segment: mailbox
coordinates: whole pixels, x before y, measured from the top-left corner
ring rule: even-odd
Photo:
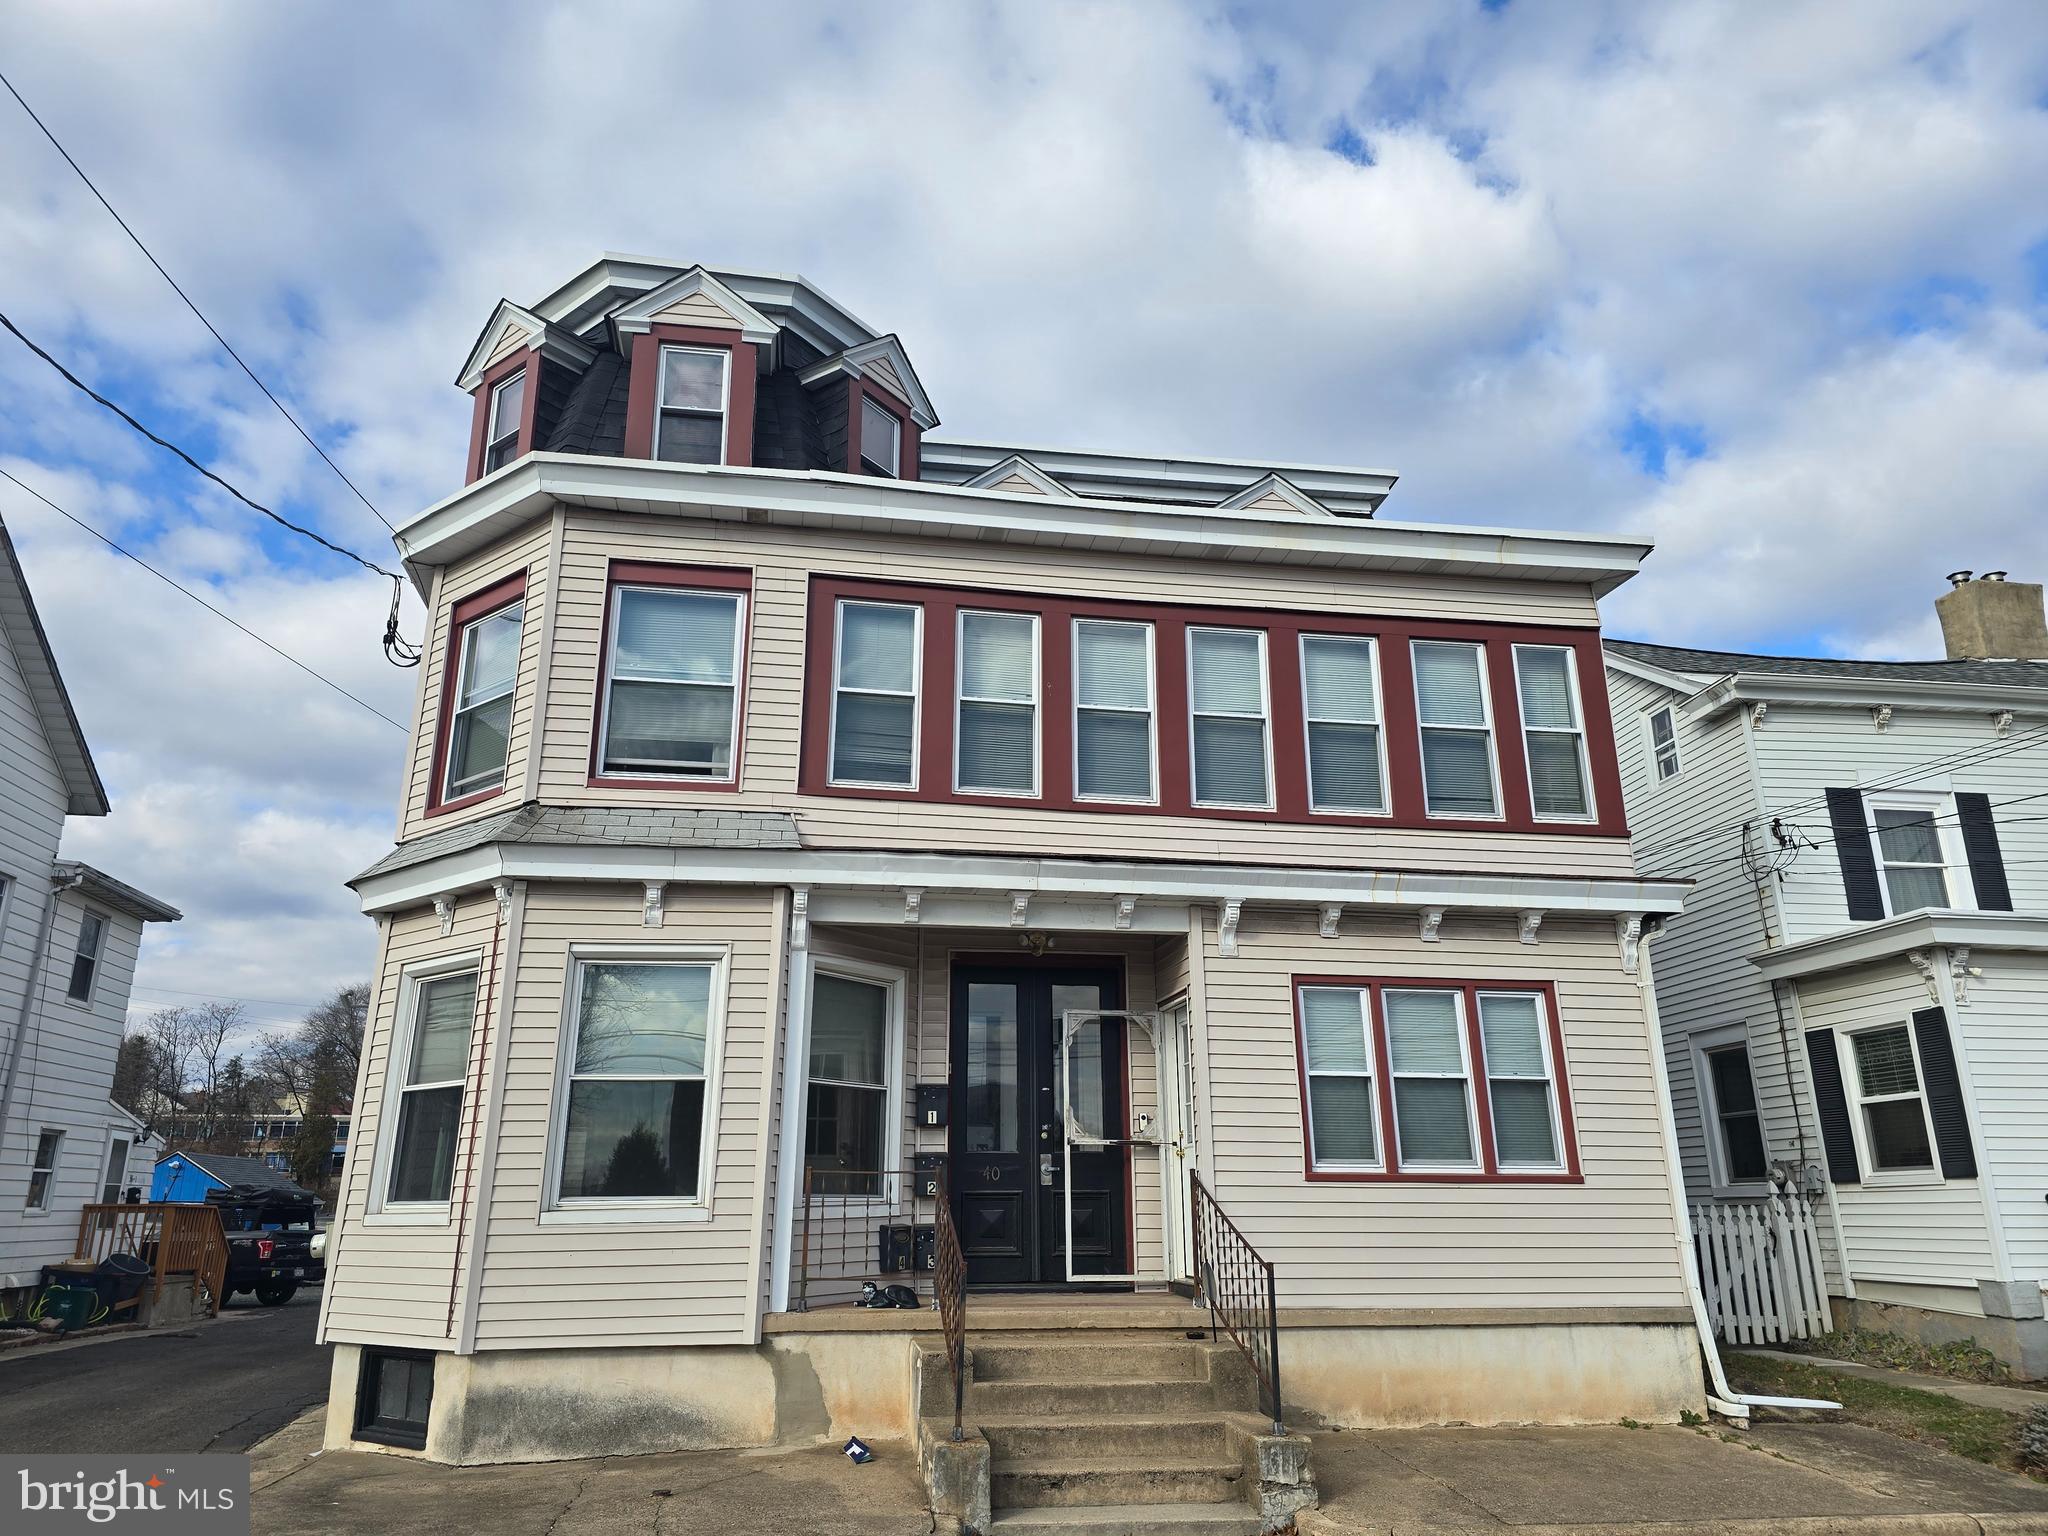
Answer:
[[[916,1108],[917,1122],[920,1126],[930,1128],[945,1127],[947,1123],[949,1088],[947,1084],[920,1084],[916,1086]]]
[[[915,1158],[916,1177],[915,1182],[916,1198],[934,1200],[938,1198],[942,1189],[949,1156],[943,1152],[926,1152],[917,1154]]]

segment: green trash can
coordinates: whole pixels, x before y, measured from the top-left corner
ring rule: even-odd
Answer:
[[[68,1331],[81,1329],[90,1325],[105,1306],[97,1290],[89,1286],[76,1286],[53,1284],[46,1287],[39,1298],[40,1316],[54,1318]]]

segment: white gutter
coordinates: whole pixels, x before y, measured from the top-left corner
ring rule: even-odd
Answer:
[[[1928,909],[1860,924],[1795,944],[1756,951],[1747,958],[1769,980],[1789,980],[1894,958],[1915,950],[1943,947],[1982,950],[2048,951],[2048,916],[2021,913]]]
[[[1661,1020],[1656,1001],[1651,949],[1660,930],[1647,926],[1640,939],[1637,980],[1654,1057],[1652,1077],[1669,1175],[1668,1183],[1677,1240],[1696,1329],[1713,1389],[1708,1396],[1709,1409],[1731,1419],[1747,1422],[1753,1407],[1769,1407],[1840,1410],[1837,1402],[1736,1393],[1726,1376],[1708,1311],[1691,1235],[1691,1218],[1686,1198],[1674,1110],[1671,1102]]]
[[[1949,679],[1922,679],[1774,673],[1738,673],[1722,676],[1683,702],[1681,709],[1688,719],[1707,722],[1743,703],[1786,703],[1828,708],[1866,708],[1885,703],[1937,713],[1988,714],[2004,710],[2038,712],[2048,703],[2048,666],[2043,666],[2043,685],[1973,682]]]

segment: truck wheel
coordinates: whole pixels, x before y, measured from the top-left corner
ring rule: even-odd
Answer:
[[[255,1288],[255,1296],[260,1304],[267,1307],[283,1306],[295,1295],[298,1288],[297,1283],[286,1280],[270,1280],[259,1283]]]

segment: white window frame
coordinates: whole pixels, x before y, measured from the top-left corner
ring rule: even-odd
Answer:
[[[1495,1168],[1499,1174],[1562,1173],[1569,1167],[1561,1110],[1562,1094],[1557,1063],[1553,1054],[1548,996],[1539,988],[1477,987],[1473,995],[1480,1015],[1472,1021],[1477,1027],[1489,1109],[1487,1129]],[[1538,1034],[1545,1076],[1555,1157],[1549,1162],[1509,1162],[1502,1154],[1490,1090],[1495,1076],[1485,1056],[1484,1004],[1488,997],[1533,998],[1536,1008]],[[1499,1080],[1506,1082],[1532,1082],[1538,1079],[1506,1073]],[[1475,1140],[1479,1132],[1475,1121]]]
[[[67,1134],[62,1127],[37,1126],[31,1149],[28,1180],[25,1193],[24,1217],[46,1218],[52,1215]],[[44,1136],[54,1137],[49,1162],[46,1166],[36,1159]],[[38,1174],[44,1175],[41,1200],[35,1198],[35,1181]]]
[[[109,1126],[101,1160],[102,1172],[98,1188],[101,1197],[98,1203],[107,1204],[118,1203],[127,1183],[128,1165],[132,1159],[136,1133],[114,1126]],[[106,1176],[116,1171],[113,1165],[113,1149],[117,1143],[122,1147],[121,1162],[117,1177],[110,1179]],[[107,1199],[107,1191],[111,1187],[113,1191],[112,1197]]]
[[[1159,805],[1161,793],[1159,752],[1160,738],[1157,674],[1157,625],[1149,620],[1077,616],[1070,623],[1072,726],[1072,755],[1069,767],[1076,802],[1110,805]],[[1086,794],[1081,791],[1079,754],[1080,716],[1085,708],[1080,701],[1080,636],[1083,625],[1135,627],[1143,630],[1145,643],[1146,706],[1143,712],[1148,732],[1150,795],[1139,798]],[[1141,711],[1104,706],[1085,706],[1088,713],[1112,715],[1136,715]]]
[[[1352,817],[1368,816],[1385,819],[1393,816],[1381,658],[1383,650],[1378,636],[1303,631],[1298,638],[1298,667],[1302,692],[1304,772],[1310,814]],[[1378,810],[1318,807],[1315,803],[1313,749],[1310,725],[1320,723],[1358,726],[1368,722],[1323,719],[1312,715],[1309,707],[1307,654],[1309,641],[1329,641],[1365,645],[1369,650],[1372,690],[1376,719],[1373,723],[1377,748],[1382,804]]]
[[[730,960],[731,946],[706,944],[577,944],[568,946],[539,1218],[542,1225],[676,1224],[709,1222],[713,1217]],[[561,1198],[560,1186],[569,1096],[574,1069],[583,970],[588,964],[709,964],[712,968],[708,1007],[698,1194],[688,1198]],[[661,1080],[647,1075],[633,1081]]]
[[[1576,726],[1571,728],[1532,726],[1525,717],[1519,720],[1531,818],[1539,822],[1561,824],[1590,824],[1599,820],[1599,807],[1591,769],[1587,723],[1574,646],[1517,643],[1512,646],[1517,712],[1521,715],[1520,662],[1523,652],[1553,651],[1562,653],[1566,660],[1567,680]],[[1537,734],[1569,736],[1575,739],[1587,810],[1579,814],[1544,814],[1538,810],[1532,758],[1529,749],[1530,735]]]
[[[1044,708],[1042,622],[1040,614],[1008,609],[962,607],[955,613],[953,714],[952,789],[955,794],[985,795],[1017,800],[1034,800],[1041,797],[1043,781],[1043,722]],[[1015,707],[1023,701],[969,696],[965,692],[965,621],[970,615],[1029,620],[1031,636],[1031,696],[1029,702],[1032,723],[1031,786],[1027,791],[965,786],[961,780],[961,721],[966,703],[985,703]]]
[[[1296,1004],[1299,1023],[1304,1102],[1304,1135],[1312,1171],[1338,1173],[1386,1173],[1388,1166],[1387,1126],[1383,1126],[1380,1101],[1381,1074],[1385,1069],[1377,1045],[1372,988],[1320,982],[1298,985]],[[1318,1077],[1354,1078],[1366,1078],[1375,1158],[1369,1161],[1324,1159],[1315,1146],[1313,1108],[1314,1079]],[[1364,1073],[1347,1070],[1314,1070],[1309,1067],[1306,996],[1311,991],[1350,992],[1359,998],[1367,1067]]]
[[[1269,644],[1267,631],[1253,626],[1220,624],[1188,624],[1184,641],[1187,688],[1187,738],[1190,805],[1197,808],[1231,810],[1274,810],[1277,791],[1275,771]],[[1200,799],[1195,741],[1195,725],[1198,717],[1225,720],[1258,720],[1262,729],[1266,797],[1261,802],[1217,801]],[[1198,711],[1196,706],[1195,639],[1199,633],[1250,634],[1257,638],[1261,713],[1256,716],[1235,712]]]
[[[1411,689],[1414,693],[1417,728],[1418,769],[1421,773],[1424,815],[1426,820],[1499,822],[1506,819],[1505,798],[1501,779],[1497,730],[1491,688],[1489,648],[1482,642],[1417,638],[1410,640]],[[1427,732],[1432,731],[1483,732],[1486,742],[1494,811],[1491,816],[1468,813],[1438,813],[1430,810],[1426,754]],[[1413,665],[1416,652],[1425,645],[1463,647],[1477,652],[1480,692],[1484,722],[1481,726],[1437,725],[1424,721],[1421,707],[1419,670]]]
[[[1465,1014],[1466,992],[1463,986],[1381,985],[1379,992],[1380,1016],[1376,1022],[1387,1042],[1386,1070],[1389,1101],[1392,1107],[1395,1165],[1401,1173],[1431,1174],[1464,1173],[1485,1174],[1485,1150],[1476,1111],[1474,1063],[1471,1048],[1471,1021]],[[1457,1019],[1457,1034],[1465,1087],[1468,1130],[1473,1159],[1466,1163],[1431,1162],[1411,1163],[1401,1149],[1397,1086],[1401,1079],[1452,1081],[1452,1074],[1440,1073],[1397,1072],[1392,1063],[1393,1049],[1391,1019],[1386,1010],[1385,997],[1394,992],[1436,993],[1453,997]]]
[[[1910,1018],[1878,1020],[1856,1028],[1835,1030],[1846,1067],[1843,1084],[1850,1097],[1849,1116],[1864,1188],[1903,1187],[1937,1187],[1947,1183],[1941,1167],[1941,1153],[1932,1116],[1917,1031]],[[1868,1104],[1895,1102],[1911,1097],[1919,1098],[1931,1162],[1927,1168],[1879,1169],[1865,1115]],[[1897,1030],[1904,1030],[1911,1054],[1916,1080],[1915,1094],[1865,1095],[1854,1041],[1861,1035]]]
[[[488,408],[482,471],[486,475],[514,461],[518,455],[514,451],[498,462],[492,462],[498,449],[508,443],[516,450],[523,422],[516,420],[511,423],[509,430],[504,430],[499,416],[504,395],[517,384],[521,390],[521,415],[524,413],[524,392],[530,385],[525,369],[509,374],[492,386]]]
[[[524,594],[462,623],[456,648],[454,689],[448,694],[450,710],[445,726],[440,803],[444,804],[503,789],[509,781],[511,746],[509,716],[507,732],[507,757],[496,784],[457,789],[455,785],[457,731],[463,716],[517,693],[523,661],[525,634]],[[464,680],[473,656],[476,634],[484,624],[501,619],[516,609],[518,640],[512,677],[504,690],[463,705]]]
[[[865,598],[842,597],[835,600],[834,609],[831,690],[829,709],[826,772],[828,785],[835,787],[879,788],[908,793],[916,793],[921,783],[921,752],[923,692],[924,604]],[[838,705],[842,692],[848,691],[876,697],[904,697],[900,692],[861,688],[846,690],[841,683],[845,610],[854,606],[907,609],[913,614],[911,689],[911,768],[909,784],[838,778],[835,773]]]
[[[697,407],[669,407],[665,404],[666,358],[671,352],[684,352],[717,357],[721,367],[720,404],[717,413],[720,422],[719,447],[716,463],[723,465],[728,459],[731,410],[731,351],[724,348],[662,342],[656,359],[655,406],[652,438],[649,445],[650,457],[660,463],[681,463],[661,459],[659,450],[664,413],[702,417],[713,413]]]
[[[1911,910],[1978,910],[1978,903],[1961,832],[1953,794],[1945,791],[1903,791],[1890,789],[1862,791],[1865,821],[1877,872],[1877,882],[1887,918],[1901,915],[1893,904],[1887,877],[1888,863],[1878,831],[1877,814],[1880,809],[1925,814],[1931,817],[1943,857],[1941,867],[1948,900],[1944,908]],[[1917,863],[1900,863],[1901,868],[1931,868],[1936,866]]]
[[[1667,704],[1654,707],[1644,712],[1644,729],[1653,784],[1668,782],[1682,776],[1684,769],[1684,755],[1679,742],[1678,721],[1675,705]],[[1670,721],[1671,735],[1668,747],[1659,746],[1656,735],[1655,723],[1660,715]],[[1667,773],[1663,771],[1663,759],[1668,755],[1672,769]]]
[[[478,977],[478,1007],[482,1005],[487,979],[483,949],[474,948],[413,962],[402,969],[381,1090],[377,1097],[377,1119],[371,1181],[365,1216],[366,1224],[440,1226],[451,1220],[454,1191],[452,1183],[449,1202],[393,1201],[387,1198],[396,1154],[396,1136],[405,1086],[403,1080],[411,1056],[417,1026],[421,987],[428,982],[473,971]],[[465,1066],[457,1130],[468,1111],[469,1075]],[[486,1022],[472,1015],[471,1055],[475,1046],[474,1033]]]
[[[736,784],[740,770],[741,724],[749,614],[748,593],[735,588],[678,586],[629,582],[614,586],[606,630],[603,691],[596,777],[603,779],[659,779],[680,784]],[[617,669],[618,633],[626,592],[689,595],[733,600],[735,604],[730,689],[733,700],[727,755],[728,770],[724,775],[690,774],[656,768],[611,769],[607,767],[613,685],[621,681],[697,687],[719,686],[706,684],[677,684],[675,679],[629,676]]]
[[[1769,1129],[1763,1113],[1761,1092],[1757,1090],[1755,1053],[1751,1051],[1747,1023],[1735,1023],[1698,1031],[1687,1037],[1703,1134],[1708,1154],[1710,1188],[1717,1197],[1748,1198],[1772,1192],[1768,1177],[1759,1181],[1736,1181],[1731,1177],[1730,1165],[1709,1056],[1732,1047],[1742,1047],[1748,1062],[1752,1089],[1758,1099],[1757,1117],[1768,1166],[1770,1159]]]
[[[903,422],[900,418],[865,393],[860,393],[859,398],[861,417],[861,444],[858,468],[861,473],[879,472],[888,478],[901,479]],[[889,426],[890,462],[886,464],[869,452],[869,426],[872,419],[870,412],[886,420]]]
[[[850,958],[817,955],[807,950],[803,979],[805,1009],[801,1061],[804,1090],[798,1118],[798,1143],[794,1153],[798,1174],[797,1198],[800,1207],[804,1196],[804,1141],[807,1137],[811,1036],[817,978],[823,974],[887,989],[885,1048],[885,1142],[892,1126],[897,1134],[892,1168],[909,1155],[911,1133],[904,1129],[904,1092],[907,1053],[906,970]],[[879,1194],[820,1196],[838,1206],[883,1205],[894,1207],[899,1193],[900,1171],[889,1173]]]
[[[92,1007],[99,984],[99,974],[104,956],[110,923],[105,915],[89,907],[82,907],[75,932],[71,974],[66,977],[65,999],[87,1009]],[[85,961],[88,967],[83,992],[73,991],[79,961]],[[93,944],[89,951],[83,943],[87,923],[94,924]]]

